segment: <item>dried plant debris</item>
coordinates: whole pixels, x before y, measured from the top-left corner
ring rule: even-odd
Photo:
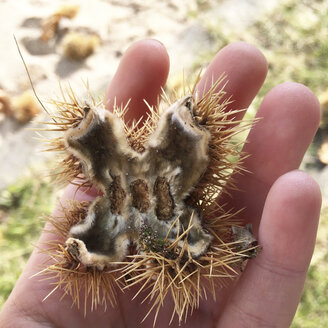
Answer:
[[[60,21],[64,18],[71,19],[75,17],[80,9],[78,5],[74,4],[66,4],[61,6],[58,10],[48,17],[43,20],[41,26],[42,24],[42,31],[41,40],[45,42],[49,41],[50,39],[54,38],[58,31]]]
[[[4,90],[0,89],[0,113],[1,113],[6,117],[11,116],[13,111],[12,108],[9,95]]]
[[[328,137],[326,137],[321,144],[319,149],[318,152],[318,157],[321,162],[327,165],[328,165]]]
[[[319,95],[319,99],[321,110],[321,118],[319,130],[319,133],[321,137],[320,139],[321,143],[317,153],[318,157],[318,158],[321,162],[322,163],[327,165],[328,163],[328,89],[323,92],[323,93]]]
[[[322,113],[320,125],[321,128],[327,128],[328,126],[328,89],[319,95],[319,100]]]
[[[221,86],[223,78],[217,81],[201,100],[193,91],[173,102],[163,93],[168,108],[161,113],[160,106],[149,108],[150,114],[145,124],[140,127],[137,123],[127,126],[123,120],[128,104],[123,108],[115,106],[112,113],[90,95],[90,103],[81,103],[71,90],[61,101],[54,101],[59,113],[52,116],[54,128],[49,129],[63,132],[61,137],[48,141],[48,148],[65,154],[56,177],[61,181],[74,183],[81,187],[96,186],[102,194],[90,203],[74,203],[64,208],[62,218],[51,218],[50,223],[63,240],[48,243],[46,252],[50,254],[53,262],[40,272],[57,276],[56,288],[62,288],[66,294],[70,294],[78,307],[84,301],[86,312],[87,300],[91,298],[92,309],[101,304],[107,306],[108,302],[114,306],[117,287],[124,289],[138,284],[138,291],[150,305],[146,318],[151,312],[155,312],[155,320],[166,297],[171,297],[174,303],[172,320],[176,314],[180,323],[199,306],[201,299],[207,297],[206,290],[215,295],[215,289],[224,286],[228,280],[237,277],[242,264],[249,258],[256,256],[259,247],[249,227],[243,229],[238,220],[238,211],[217,203],[218,195],[236,188],[231,173],[243,170],[241,165],[244,155],[240,153],[240,143],[231,141],[234,135],[249,127],[251,122],[232,121],[239,111],[227,111],[229,100]],[[80,301],[81,283],[85,288],[85,299]]]

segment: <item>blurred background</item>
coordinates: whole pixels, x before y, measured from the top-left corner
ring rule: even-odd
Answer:
[[[288,80],[293,80],[307,85],[319,98],[323,113],[320,128],[304,159],[301,168],[313,176],[321,186],[323,197],[323,205],[317,243],[300,305],[293,323],[292,327],[328,327],[328,84],[328,0],[190,0],[177,1],[107,0],[78,1],[22,0],[0,0],[0,46],[0,227],[0,309],[10,293],[33,248],[44,223],[41,218],[50,214],[61,190],[52,183],[48,172],[55,164],[57,155],[39,151],[42,147],[35,132],[28,129],[40,126],[36,121],[46,121],[47,117],[34,98],[28,78],[14,41],[13,34],[16,36],[35,88],[43,102],[60,97],[59,80],[64,86],[67,81],[81,99],[86,95],[85,81],[89,83],[91,91],[97,96],[102,97],[125,49],[135,41],[145,38],[157,38],[167,47],[171,61],[171,67],[167,91],[182,88],[182,72],[186,76],[194,75],[207,65],[217,51],[230,42],[241,40],[255,44],[265,55],[269,64],[269,72],[265,83],[248,111],[248,117],[253,117],[265,94],[275,85]]]

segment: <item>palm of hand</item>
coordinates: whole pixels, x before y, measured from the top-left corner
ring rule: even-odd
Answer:
[[[236,176],[237,185],[241,192],[233,192],[232,197],[225,200],[231,208],[246,208],[241,215],[245,222],[251,221],[263,250],[256,260],[250,262],[239,280],[228,288],[217,291],[217,301],[203,299],[200,306],[186,322],[186,327],[258,327],[269,326],[288,327],[294,315],[301,293],[314,246],[321,201],[320,191],[314,181],[304,173],[296,171],[316,131],[319,121],[319,105],[314,95],[304,86],[294,83],[286,83],[276,87],[267,94],[256,116],[263,119],[252,128],[244,149],[250,156],[245,162],[245,168],[252,173]],[[58,290],[43,303],[42,299],[50,292],[49,281],[41,281],[37,278],[27,279],[39,270],[45,256],[36,251],[32,255],[14,290],[3,309],[0,318],[0,327],[22,326],[89,327],[137,327],[147,312],[147,304],[140,304],[141,297],[131,301],[136,290],[130,290],[123,294],[119,293],[117,306],[104,312],[102,308],[90,313],[84,319],[83,310],[72,306],[69,296],[58,302],[61,295]],[[116,96],[117,103],[125,103],[131,97],[129,119],[141,117],[145,110],[143,99],[155,105],[161,88],[166,82],[169,64],[166,51],[162,45],[154,41],[148,40],[136,43],[125,54],[110,86],[110,94]],[[267,64],[262,54],[252,46],[242,43],[235,43],[221,50],[213,60],[197,88],[202,91],[206,78],[219,77],[222,72],[227,73],[229,81],[225,91],[235,99],[230,109],[247,108],[263,83],[267,70]],[[167,327],[173,306],[167,300],[157,319],[156,327]],[[54,238],[44,231],[39,242],[44,242]],[[78,200],[92,199],[94,195],[76,194]],[[74,192],[73,187],[69,187],[64,197],[72,199]],[[151,316],[140,327],[152,327],[153,322]],[[108,109],[113,105],[109,99]],[[172,328],[178,324],[174,320]],[[139,67],[143,67],[142,75]]]

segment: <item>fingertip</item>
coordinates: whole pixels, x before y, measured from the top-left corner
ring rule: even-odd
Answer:
[[[131,64],[140,70],[140,73],[151,73],[153,68],[155,67],[158,73],[163,75],[168,74],[170,64],[169,59],[168,53],[164,45],[159,41],[155,39],[145,39],[134,42],[125,52],[121,61],[120,66],[131,60],[136,62]],[[136,64],[140,64],[137,66]]]
[[[169,57],[166,49],[163,44],[156,40],[152,39],[148,39],[135,42],[129,47],[124,54],[117,70],[109,86],[106,97],[106,108],[111,109],[115,102],[118,106],[125,105],[130,99],[129,107],[130,109],[125,116],[126,121],[137,120],[146,113],[147,107],[144,101],[145,100],[152,106],[157,104],[157,101],[162,89],[165,85],[169,70]]]
[[[315,223],[314,221],[309,222],[308,219],[312,217],[319,218],[319,213],[320,213],[322,197],[320,188],[318,184],[310,175],[303,171],[299,170],[293,170],[281,176],[275,181],[270,190],[267,197],[270,201],[269,206],[275,206],[280,203],[280,207],[284,209],[284,215],[291,217],[291,220],[299,221],[303,219],[308,222],[305,223],[311,225]],[[301,213],[301,215],[294,215],[296,211]],[[284,225],[287,222],[283,222]]]
[[[295,198],[301,198],[305,197],[311,201],[309,202],[320,203],[321,205],[321,192],[320,188],[318,184],[310,175],[303,171],[299,170],[293,170],[288,172],[277,179],[273,185],[269,193],[273,193],[277,190],[284,190],[288,191],[288,196]]]
[[[240,85],[245,83],[244,87],[247,83],[254,84],[252,91],[251,89],[250,91],[254,97],[257,93],[259,89],[262,85],[264,81],[268,71],[268,64],[266,59],[262,52],[258,48],[253,45],[246,42],[235,42],[228,45],[222,49],[222,53],[221,55],[226,62],[230,64],[228,76],[229,79],[229,72],[233,77],[237,76],[238,78],[237,83],[239,80]]]
[[[251,72],[254,68],[257,73],[262,75],[260,76],[266,75],[268,68],[268,64],[266,59],[263,53],[255,46],[249,43],[242,41],[236,41],[238,42],[233,42],[224,47],[221,51],[221,55],[228,59],[232,54],[233,58],[231,59],[239,61],[242,57],[246,61],[248,61],[248,64],[251,65]]]
[[[251,44],[244,42],[235,42],[226,46],[220,50],[211,62],[197,88],[201,94],[209,88],[207,85],[206,81],[216,80],[224,73],[227,77],[228,83],[225,89],[228,96],[231,96],[234,101],[232,105],[233,109],[239,109],[248,107],[264,82],[268,69],[267,61],[261,51]]]
[[[315,242],[321,206],[321,191],[316,181],[306,173],[298,170],[294,170],[285,174],[276,180],[269,192],[267,198],[264,208],[259,232],[260,242],[265,250],[266,256],[274,262],[278,263],[293,270],[306,270],[312,256]]]
[[[304,118],[304,122],[309,126],[310,124],[317,128],[320,122],[320,118],[321,114],[320,104],[318,99],[310,89],[304,85],[293,81],[289,81],[278,85],[271,89],[265,97],[261,105],[259,115],[262,107],[267,108],[268,111],[271,108],[283,108],[288,110],[288,114],[294,115],[295,119],[300,116]]]
[[[168,53],[166,48],[163,43],[158,40],[154,39],[147,39],[137,42],[137,43],[140,47],[140,44],[143,48],[148,50],[148,62],[153,61],[153,65],[151,66],[160,66],[160,67],[163,71],[163,73],[168,74],[170,66],[170,62]]]
[[[318,100],[310,89],[301,84],[293,82],[286,82],[275,87],[264,97],[256,117],[259,119],[251,130],[244,148],[245,152],[252,155],[245,161],[245,165],[249,171],[255,172],[257,180],[265,182],[269,187],[283,174],[299,167],[305,153],[312,141],[318,128],[320,120],[320,106]]]

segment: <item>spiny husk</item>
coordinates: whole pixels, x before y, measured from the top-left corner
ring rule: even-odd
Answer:
[[[176,314],[180,323],[199,306],[200,299],[206,298],[206,290],[210,291],[215,298],[215,287],[221,287],[237,276],[242,262],[247,259],[249,250],[238,251],[238,241],[232,241],[231,226],[240,224],[236,218],[239,213],[231,209],[226,209],[224,205],[216,203],[218,196],[236,188],[232,176],[232,172],[242,172],[242,161],[246,156],[240,153],[241,143],[230,141],[234,136],[250,126],[251,122],[242,122],[233,118],[243,110],[227,111],[227,106],[231,103],[231,99],[226,99],[223,85],[224,77],[221,77],[200,100],[196,94],[194,98],[195,110],[195,118],[199,124],[210,132],[209,155],[210,160],[206,171],[185,202],[201,212],[204,227],[213,236],[213,240],[206,253],[196,259],[191,256],[187,249],[188,229],[178,234],[177,240],[172,243],[165,239],[162,251],[154,252],[141,243],[137,254],[128,256],[124,263],[115,263],[115,267],[100,271],[83,268],[71,258],[65,249],[62,242],[53,242],[53,248],[46,249],[54,262],[41,272],[55,275],[57,279],[57,287],[63,288],[65,293],[71,295],[75,304],[80,305],[81,287],[85,286],[85,306],[90,295],[92,309],[106,302],[106,298],[114,305],[115,285],[121,288],[128,288],[136,284],[140,286],[138,293],[146,293],[145,301],[149,301],[151,305],[146,317],[153,311],[155,312],[154,323],[166,296],[170,295],[174,304],[172,320]],[[53,117],[55,129],[64,132],[82,120],[83,106],[76,98],[71,88],[66,98],[63,92],[63,101],[54,101],[59,113]],[[149,136],[156,128],[160,115],[160,105],[148,108],[150,113],[142,126],[136,122],[130,126],[123,123],[130,147],[142,153]],[[49,150],[65,152],[66,156],[61,165],[63,169],[57,175],[59,181],[73,182],[85,186],[91,186],[91,182],[85,180],[79,162],[71,155],[67,155],[62,136],[49,142]],[[63,219],[58,222],[51,219],[51,223],[65,240],[71,226],[77,223],[72,218],[74,210],[64,210]],[[123,120],[128,104],[124,107],[114,106],[114,113]],[[162,97],[169,106],[172,102],[164,92]],[[184,241],[184,247],[178,246],[178,240]],[[91,95],[93,105],[98,104]],[[177,219],[174,224],[179,224]]]

